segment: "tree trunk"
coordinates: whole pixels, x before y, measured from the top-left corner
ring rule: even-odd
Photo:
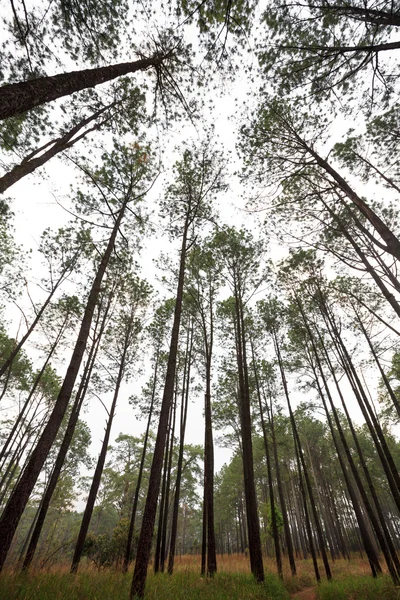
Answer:
[[[148,440],[156,393],[157,376],[160,352],[158,348],[156,358],[154,374],[151,400],[146,430],[138,476],[136,484],[133,504],[128,533],[127,544],[122,570],[125,574],[127,572],[130,560],[133,536],[140,490],[144,467],[147,449]]]
[[[180,433],[180,440],[176,479],[171,530],[171,534],[168,565],[168,572],[170,575],[173,573],[174,561],[176,546],[176,540],[178,524],[178,520],[180,493],[183,461],[184,442],[186,427],[188,403],[189,399],[190,374],[192,357],[193,335],[193,323],[188,329],[185,360],[183,378],[183,384],[181,402]]]
[[[125,336],[124,345],[119,367],[113,398],[109,412],[109,416],[103,441],[101,450],[96,467],[81,525],[71,565],[71,573],[76,573],[81,559],[85,541],[100,484],[106,458],[113,421],[121,384],[124,375],[127,351],[128,353],[130,335],[133,323],[131,321],[127,326]]]
[[[315,160],[322,169],[332,177],[342,191],[359,210],[363,215],[374,227],[386,244],[386,251],[399,260],[400,260],[400,241],[387,226],[382,220],[356,193],[337,171],[302,139],[296,134],[295,134],[301,144],[305,149]]]
[[[110,304],[109,303],[105,313],[98,337],[92,344],[88,357],[87,363],[85,367],[72,409],[65,433],[56,459],[52,473],[42,500],[36,524],[28,548],[23,565],[23,570],[29,569],[35,553],[51,500],[59,478],[69,447],[71,443],[82,405],[85,398],[98,351],[101,338],[106,324],[106,320]]]
[[[157,574],[160,569],[160,561],[161,543],[163,524],[165,509],[165,500],[167,480],[168,462],[169,457],[170,441],[172,430],[173,408],[176,403],[176,396],[175,401],[170,410],[168,425],[168,430],[166,438],[165,451],[161,487],[161,494],[159,507],[158,522],[156,544],[154,556],[154,573]],[[175,397],[176,395],[176,389],[175,391]]]
[[[285,537],[292,576],[296,576],[296,568],[293,550],[293,545],[286,506],[285,496],[283,491],[281,475],[279,461],[277,444],[276,440],[272,402],[272,398],[270,409],[268,412],[269,420],[271,428],[272,439],[272,443],[274,454],[275,467],[278,491],[279,498],[283,520]]]
[[[54,285],[50,293],[41,307],[37,313],[35,318],[29,327],[26,333],[16,345],[11,353],[4,362],[0,368],[0,377],[5,373],[7,369],[11,367],[14,359],[17,355],[26,341],[32,333],[40,320],[43,314],[47,307],[50,303],[55,293],[61,284],[65,277],[67,272],[71,270],[71,264],[69,264],[68,268],[64,271]]]
[[[173,399],[176,367],[179,333],[181,316],[187,247],[187,239],[189,223],[189,214],[185,223],[181,250],[179,274],[174,316],[165,384],[160,414],[159,423],[148,487],[148,492],[144,512],[135,565],[134,573],[130,595],[132,599],[136,596],[143,598],[154,528],[160,484],[162,466],[168,423],[168,417]]]
[[[249,548],[251,571],[258,582],[264,581],[264,574],[258,514],[256,494],[255,490],[252,439],[252,428],[246,354],[246,349],[242,300],[237,280],[235,283],[235,314],[236,348],[239,382],[239,403],[240,409],[241,431],[243,454],[242,453],[244,478],[246,507],[249,542]]]
[[[43,104],[84,89],[93,87],[121,76],[141,70],[146,70],[150,67],[159,68],[166,57],[154,55],[153,57],[130,62],[54,75],[2,86],[0,90],[0,120],[15,116]]]
[[[112,108],[118,103],[114,102],[93,113],[91,116],[81,121],[66,133],[58,138],[49,142],[40,148],[37,149],[29,155],[24,158],[21,162],[0,178],[0,193],[4,193],[9,188],[27,175],[34,172],[38,168],[42,166],[53,157],[71,147],[91,132],[99,129],[110,117],[104,119],[90,128],[83,132],[79,136],[74,137],[80,130],[96,119],[107,110]],[[50,148],[44,152],[43,152],[46,148]]]
[[[172,462],[174,445],[174,437],[176,420],[177,398],[176,396],[173,408],[173,420],[171,429],[171,433],[169,455],[166,484],[163,521],[162,524],[162,531],[160,551],[160,571],[164,572],[166,554],[167,536],[167,529],[170,505],[169,501],[169,497],[171,481]]]
[[[283,386],[288,405],[295,443],[303,470],[314,519],[316,530],[326,574],[329,581],[332,577],[332,576],[327,555],[320,522],[309,477],[303,454],[299,435],[292,410],[284,371],[277,338],[277,337],[274,331],[274,339],[276,352]]]
[[[20,423],[28,408],[35,392],[51,359],[52,356],[55,351],[64,331],[64,328],[66,324],[67,318],[66,318],[53,344],[52,345],[44,363],[41,369],[35,379],[33,385],[21,410],[18,415],[8,436],[0,452],[0,461],[6,457],[7,450],[11,443]]]
[[[269,486],[269,499],[271,511],[271,516],[272,528],[275,550],[275,554],[277,566],[278,576],[283,579],[282,561],[279,538],[279,534],[277,524],[275,506],[275,500],[274,496],[272,475],[270,451],[266,430],[259,383],[258,378],[257,368],[255,360],[254,347],[252,341],[251,342],[252,356],[255,384],[258,400],[263,437],[265,454],[267,465],[267,471]]]

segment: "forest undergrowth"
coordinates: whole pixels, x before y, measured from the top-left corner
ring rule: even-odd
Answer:
[[[339,559],[332,564],[333,581],[323,580],[318,586],[315,581],[311,559],[298,561],[298,572],[296,577],[291,577],[288,561],[283,562],[283,582],[277,577],[275,561],[265,558],[266,577],[264,583],[258,584],[249,572],[248,559],[243,554],[218,555],[219,572],[212,578],[200,577],[200,555],[187,555],[177,558],[175,573],[171,576],[165,573],[149,576],[145,596],[146,600],[286,600],[292,599],[323,600],[400,600],[400,590],[394,586],[389,576],[385,574],[376,579],[370,578],[368,560],[354,555],[350,561]],[[121,600],[127,597],[131,583],[131,568],[126,576],[115,569],[97,569],[91,564],[82,565],[80,572],[72,576],[68,565],[62,566],[58,564],[45,570],[33,570],[26,574],[10,571],[3,573],[0,583],[0,600]]]

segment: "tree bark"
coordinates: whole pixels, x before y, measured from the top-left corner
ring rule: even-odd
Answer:
[[[146,456],[148,440],[156,393],[157,377],[160,351],[157,349],[151,399],[147,424],[143,445],[141,460],[139,468],[138,478],[136,484],[133,504],[128,533],[127,544],[122,570],[125,574],[127,572],[130,560],[133,536],[140,490],[144,468],[144,464]]]
[[[89,354],[86,366],[82,376],[64,436],[53,469],[50,479],[42,499],[36,523],[23,564],[23,570],[28,570],[32,562],[46,517],[49,506],[61,472],[68,450],[70,446],[83,402],[87,391],[100,342],[106,324],[106,320],[110,303],[105,313],[98,337],[92,345]]]
[[[173,572],[177,532],[180,494],[183,460],[184,443],[186,427],[187,415],[189,396],[190,376],[192,356],[193,336],[193,323],[191,330],[189,325],[187,337],[186,355],[183,378],[183,385],[181,401],[180,432],[180,440],[175,490],[171,528],[168,568],[168,572],[170,576]]]
[[[242,300],[239,284],[235,275],[234,293],[235,297],[235,314],[236,348],[239,383],[239,397],[241,428],[243,468],[244,474],[245,494],[249,544],[250,564],[252,573],[258,582],[264,581],[264,573],[261,544],[257,503],[255,488],[252,442],[252,430],[248,376]]]
[[[105,463],[109,442],[113,420],[115,415],[115,411],[120,389],[126,366],[126,358],[130,343],[130,336],[133,325],[132,319],[127,325],[125,333],[124,344],[119,366],[114,393],[101,450],[96,467],[93,479],[85,509],[72,561],[70,572],[75,573],[77,572],[82,555],[85,541],[93,511]]]
[[[159,423],[149,481],[148,492],[143,517],[130,595],[131,600],[136,596],[143,599],[154,528],[160,484],[162,466],[168,423],[168,417],[173,399],[176,367],[178,344],[182,305],[187,247],[187,239],[189,223],[189,216],[188,214],[185,224],[181,249],[179,274],[174,316],[165,384],[160,414]]]
[[[121,76],[141,70],[146,70],[150,67],[158,68],[168,55],[154,55],[153,57],[142,59],[136,61],[60,74],[2,86],[0,90],[0,120],[18,115],[35,107],[81,90],[93,87]]]

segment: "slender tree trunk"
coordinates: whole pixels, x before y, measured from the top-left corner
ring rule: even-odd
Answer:
[[[274,331],[274,339],[276,352],[283,385],[286,398],[287,399],[291,422],[299,457],[303,470],[312,510],[322,557],[327,577],[329,581],[332,577],[332,576],[327,556],[320,522],[309,477],[307,468],[305,463],[300,440],[297,428],[292,410],[284,371],[277,338]]]
[[[163,523],[165,511],[165,502],[167,479],[168,464],[171,434],[173,436],[172,430],[173,408],[176,403],[176,388],[175,390],[175,401],[171,408],[169,417],[168,428],[166,439],[164,460],[161,487],[161,495],[159,509],[156,545],[154,557],[154,573],[157,574],[160,569],[160,561],[161,543]]]
[[[45,372],[46,368],[50,361],[55,351],[64,331],[67,320],[66,318],[53,344],[52,345],[44,363],[41,369],[35,378],[33,385],[21,410],[18,415],[8,436],[0,452],[0,462],[6,456],[7,450],[11,443],[21,421],[31,402],[33,396]]]
[[[303,501],[303,505],[305,521],[305,525],[309,544],[310,553],[311,553],[314,570],[317,582],[319,582],[321,578],[317,561],[317,557],[311,528],[311,523],[308,508],[307,502],[306,491],[304,485],[303,477],[301,467],[299,452],[296,439],[294,439],[294,444],[296,457],[297,467],[299,479],[299,483],[301,494]]]
[[[40,320],[43,314],[47,307],[50,303],[54,295],[63,281],[68,271],[72,270],[70,264],[67,270],[66,268],[59,278],[55,283],[51,291],[47,297],[45,301],[39,310],[36,314],[35,318],[29,327],[27,331],[20,341],[15,346],[13,350],[4,362],[0,368],[0,377],[10,368],[15,358],[21,349],[24,344],[33,332],[36,326]]]
[[[160,484],[162,466],[168,423],[168,417],[173,400],[177,355],[180,324],[182,308],[183,288],[184,284],[187,247],[187,239],[189,223],[189,213],[185,223],[181,250],[178,283],[173,325],[164,391],[161,407],[158,429],[149,481],[148,492],[143,517],[130,595],[132,599],[136,596],[143,599],[154,528]]]
[[[322,201],[325,207],[336,223],[341,232],[348,241],[361,261],[364,265],[366,270],[382,293],[397,315],[400,317],[400,306],[395,297],[390,291],[369,261],[362,249],[354,238],[348,231],[344,223],[332,209],[323,201]]]
[[[205,574],[207,567],[207,575],[213,577],[217,569],[214,516],[214,453],[212,423],[211,398],[211,367],[213,351],[214,333],[214,324],[213,301],[211,289],[211,282],[209,282],[209,331],[207,331],[206,318],[203,310],[201,313],[205,362],[205,381],[206,385],[204,401],[205,425],[204,454],[204,481],[203,514],[202,549],[201,568],[201,575]]]
[[[193,325],[188,328],[186,350],[186,356],[184,368],[182,393],[181,402],[180,433],[180,440],[176,479],[171,530],[171,535],[168,566],[168,572],[170,575],[173,573],[174,561],[176,546],[176,540],[178,524],[179,505],[183,460],[184,443],[186,427],[187,415],[189,396],[190,377],[192,356],[193,336]]]
[[[384,435],[372,408],[366,395],[350,356],[339,333],[332,314],[328,311],[327,307],[321,306],[323,315],[333,342],[337,350],[342,366],[352,388],[353,392],[356,397],[365,420],[369,429],[377,450],[395,501],[400,511],[400,477]]]
[[[160,551],[160,571],[164,572],[166,554],[167,534],[167,529],[170,505],[169,501],[169,497],[171,481],[172,462],[174,445],[177,402],[177,396],[176,396],[173,408],[173,423],[172,423],[168,464],[164,508],[164,512],[162,526],[162,531]]]
[[[275,554],[278,574],[281,579],[283,579],[282,561],[276,516],[275,501],[273,486],[270,451],[266,430],[259,383],[253,343],[251,342],[252,356],[254,375],[259,407],[261,423],[267,467],[267,471],[269,486],[269,499],[271,511],[271,518],[272,528],[275,550]]]
[[[101,261],[91,289],[76,343],[66,375],[51,415],[23,473],[9,500],[0,520],[0,538],[2,542],[0,549],[0,570],[2,569],[16,529],[25,507],[59,429],[68,405],[85,350],[95,307],[100,293],[101,285],[114,245],[125,210],[127,203],[126,201],[118,213],[108,244]]]
[[[377,365],[382,378],[385,384],[386,388],[388,392],[399,417],[400,417],[400,404],[395,394],[385,373],[377,354],[369,336],[358,313],[354,307],[353,308],[358,322],[371,351],[371,353]]]
[[[346,441],[339,419],[330,394],[328,396],[339,434],[355,480],[363,501],[365,508],[373,527],[374,531],[386,560],[389,570],[395,583],[398,583],[398,574],[400,574],[400,564],[389,533],[386,524],[378,498],[357,436],[335,374],[333,370],[333,366],[328,362],[346,416],[356,447],[364,474],[374,502],[375,508],[383,533],[382,533],[368,498],[366,494]],[[372,559],[376,566],[377,557],[373,556]],[[324,382],[326,389],[328,384]],[[359,532],[362,534],[361,527]],[[370,552],[366,549],[367,554]],[[380,568],[377,572],[381,572]]]
[[[110,302],[109,302],[105,312],[98,336],[93,342],[89,353],[87,363],[85,367],[71,412],[65,433],[54,466],[53,470],[41,503],[37,520],[23,565],[23,570],[29,569],[33,559],[50,504],[55,489],[69,448],[71,443],[82,405],[84,401],[95,362],[100,343],[106,324]]]
[[[119,393],[125,370],[126,364],[126,357],[130,343],[130,336],[133,324],[132,321],[127,326],[122,355],[120,359],[120,364],[116,381],[115,389],[109,413],[109,415],[101,450],[96,467],[93,479],[84,513],[71,565],[71,573],[76,573],[81,559],[85,541],[93,511],[105,463],[114,416]]]
[[[274,454],[275,468],[279,498],[283,520],[286,545],[287,547],[289,560],[292,576],[296,576],[296,567],[293,550],[292,536],[290,530],[288,516],[286,506],[285,495],[283,491],[277,444],[275,432],[274,419],[272,403],[272,397],[271,399],[271,405],[268,413],[271,430],[272,439],[272,443]]]
[[[122,570],[125,574],[127,572],[130,560],[132,545],[138,502],[144,468],[144,464],[146,456],[148,440],[156,395],[157,377],[160,355],[160,350],[157,349],[153,381],[151,400],[145,436],[143,445],[143,449],[139,469],[138,478],[136,484],[133,504],[128,533],[127,544]]]
[[[400,260],[400,241],[382,220],[349,185],[334,168],[303,140],[295,133],[296,136],[302,145],[324,171],[331,176],[341,190],[358,209],[361,213],[374,227],[386,244],[386,251],[399,260]]]
[[[243,453],[243,464],[246,507],[249,541],[249,549],[251,570],[257,581],[261,582],[264,578],[264,574],[258,514],[256,494],[255,490],[253,456],[252,443],[252,428],[246,354],[246,349],[242,300],[237,280],[234,288],[235,300],[236,346],[239,379],[241,432]]]
[[[320,334],[319,339],[342,402],[359,455],[361,464],[374,501],[375,506],[384,534],[382,534],[378,521],[373,511],[355,465],[342,428],[320,361],[314,337],[302,306],[300,300],[296,298],[313,350],[315,360],[326,391],[335,420],[336,426],[354,478],[366,510],[386,560],[390,572],[395,583],[399,582],[396,570],[400,565],[389,535],[386,526],[378,499],[359,443],[340,390],[332,364]],[[328,410],[314,367],[312,366],[317,387],[326,412],[328,421],[339,459],[359,525],[361,535],[363,539],[365,549],[370,561],[371,569],[374,576],[381,571],[379,560],[365,525],[363,516],[360,510],[359,504],[347,474]]]

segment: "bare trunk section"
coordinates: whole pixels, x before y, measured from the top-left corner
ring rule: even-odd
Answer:
[[[166,377],[158,428],[149,482],[148,491],[144,512],[135,565],[134,573],[130,595],[132,599],[136,596],[143,599],[155,522],[160,484],[163,458],[168,425],[168,418],[173,400],[179,333],[181,316],[187,247],[187,239],[189,223],[189,215],[185,223],[181,249],[179,273],[173,325],[170,346]]]
[[[29,569],[33,559],[50,504],[55,489],[69,448],[71,443],[82,405],[87,391],[100,342],[106,323],[107,316],[110,302],[105,313],[98,337],[91,346],[87,362],[76,396],[64,436],[45,492],[41,502],[35,526],[23,564],[23,570]]]
[[[159,350],[157,350],[152,390],[151,402],[149,412],[141,459],[138,476],[136,484],[133,504],[128,533],[127,544],[122,570],[125,574],[127,572],[130,560],[136,515],[138,502],[146,455],[149,434],[155,399],[156,392],[158,365],[159,367]]]
[[[264,573],[257,503],[255,488],[252,442],[252,428],[248,376],[242,300],[237,280],[235,282],[235,314],[236,348],[239,382],[239,398],[241,429],[243,466],[247,520],[249,541],[249,548],[251,571],[258,582],[264,581]]]
[[[256,362],[255,361],[254,347],[251,341],[252,356],[254,375],[260,414],[262,432],[263,434],[264,447],[267,465],[267,471],[269,487],[269,499],[271,510],[271,515],[272,529],[275,549],[275,553],[278,575],[283,580],[282,560],[276,516],[274,491],[273,490],[273,486],[271,462],[270,449],[266,429],[263,411],[261,395]]]
[[[81,90],[93,87],[121,76],[141,70],[146,70],[150,67],[159,67],[166,56],[155,56],[149,58],[141,59],[133,62],[129,62],[91,69],[70,72],[47,77],[42,77],[28,81],[5,85],[0,88],[0,120],[20,114],[35,107]]]
[[[186,348],[186,353],[183,378],[183,384],[181,402],[180,429],[180,441],[175,490],[171,528],[171,534],[168,564],[168,572],[171,576],[173,572],[177,533],[180,493],[182,474],[184,443],[186,428],[190,381],[191,364],[192,360],[193,334],[193,324],[188,330]]]
[[[283,386],[289,410],[295,444],[297,448],[298,455],[304,474],[307,489],[310,500],[311,508],[317,533],[317,537],[319,544],[327,578],[329,581],[332,577],[330,567],[326,552],[325,543],[323,537],[322,529],[317,511],[311,484],[303,454],[299,435],[291,406],[290,398],[285,375],[279,346],[276,333],[273,331],[274,342]]]

